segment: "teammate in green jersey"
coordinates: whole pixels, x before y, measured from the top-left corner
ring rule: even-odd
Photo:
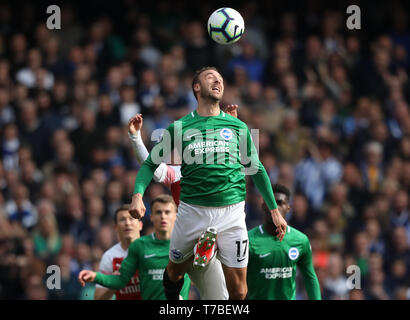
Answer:
[[[314,300],[320,300],[321,298],[319,283],[312,264],[312,253],[310,244],[306,235],[299,231],[289,226],[282,242],[278,241],[276,234],[276,227],[272,220],[270,213],[264,202],[263,209],[265,213],[264,218],[264,224],[254,228],[249,231],[249,259],[247,275],[248,291],[248,299],[271,300],[286,300],[295,299],[296,293],[296,267],[301,272],[309,299]],[[272,187],[279,210],[284,217],[290,209],[289,201],[290,195],[289,189],[282,185],[276,184]]]
[[[228,291],[231,299],[244,299],[247,293],[246,270],[248,259],[248,238],[245,220],[244,203],[246,192],[245,174],[243,169],[247,161],[250,160],[251,177],[267,204],[278,231],[278,238],[282,239],[286,231],[287,224],[278,210],[272,191],[269,178],[263,166],[260,162],[248,128],[243,122],[221,111],[219,104],[224,92],[223,78],[214,67],[206,67],[196,72],[191,86],[198,103],[198,109],[170,125],[164,132],[162,141],[155,146],[138,172],[130,212],[135,218],[141,218],[145,213],[145,207],[142,199],[144,191],[150,182],[157,167],[172,150],[176,149],[182,159],[181,170],[182,175],[180,201],[177,218],[171,239],[169,262],[164,274],[164,290],[168,299],[177,299],[183,284],[185,274],[193,260],[193,249],[200,235],[210,227],[218,231],[217,240],[218,252],[217,256],[222,263]]]
[[[108,288],[117,289],[123,288],[130,280],[137,270],[139,271],[140,288],[141,294],[143,300],[165,300],[165,296],[162,283],[164,270],[168,262],[170,239],[171,234],[176,218],[176,206],[171,196],[167,195],[160,195],[151,202],[151,213],[150,217],[154,228],[154,232],[133,241],[129,247],[127,257],[123,260],[119,271],[120,275],[105,275],[99,272],[95,272],[88,270],[82,270],[79,275],[79,281],[84,286],[86,282],[94,282]],[[190,284],[189,276],[185,275],[184,285],[180,294],[184,300],[188,299]]]

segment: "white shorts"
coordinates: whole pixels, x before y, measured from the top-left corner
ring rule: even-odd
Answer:
[[[169,257],[172,262],[177,263],[181,263],[185,261],[193,255],[193,248],[202,232],[209,227],[214,227],[217,231],[217,257],[223,265],[236,268],[243,268],[247,266],[248,260],[248,234],[245,220],[244,201],[232,205],[221,207],[205,207],[188,204],[180,201],[178,212],[174,227],[171,236]]]

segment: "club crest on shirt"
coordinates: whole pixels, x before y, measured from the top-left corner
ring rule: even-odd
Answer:
[[[173,249],[172,251],[171,249],[171,253],[174,260],[177,261],[183,258],[183,254],[178,250],[177,249]]]
[[[297,259],[299,255],[299,250],[295,247],[293,247],[289,249],[288,254],[288,255],[291,260],[295,260]]]
[[[220,132],[220,136],[225,140],[231,140],[233,135],[232,130],[228,128],[222,128]]]

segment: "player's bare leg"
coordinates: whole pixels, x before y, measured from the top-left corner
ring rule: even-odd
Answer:
[[[179,294],[182,288],[184,281],[184,276],[187,272],[190,266],[192,265],[193,257],[190,258],[183,262],[178,264],[173,262],[170,259],[164,272],[163,281],[165,294],[168,300],[179,300]]]
[[[235,268],[226,266],[222,264],[223,269],[225,277],[227,289],[229,293],[229,299],[234,300],[244,300],[247,295],[247,288],[246,277],[247,267],[241,268]]]

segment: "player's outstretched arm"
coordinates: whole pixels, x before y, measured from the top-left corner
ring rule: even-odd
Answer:
[[[286,233],[287,223],[280,213],[277,207],[276,201],[274,197],[270,180],[265,168],[260,161],[258,155],[257,150],[253,142],[248,128],[245,126],[244,130],[246,130],[246,137],[242,132],[239,139],[240,147],[245,152],[241,152],[242,158],[241,160],[243,164],[249,163],[246,173],[250,174],[253,181],[263,198],[271,213],[273,222],[277,228],[277,236],[281,242]],[[246,150],[243,145],[246,141]],[[245,153],[248,158],[243,158]]]
[[[163,133],[162,140],[156,145],[155,145],[150,154],[141,167],[136,177],[134,190],[134,194],[132,197],[132,201],[130,210],[130,214],[135,218],[140,219],[144,216],[145,212],[145,207],[143,204],[142,197],[147,187],[151,181],[153,177],[155,171],[161,163],[162,159],[170,154],[174,147],[174,124],[171,124]],[[181,133],[176,133],[179,135]]]
[[[316,274],[313,266],[312,257],[312,253],[310,244],[308,239],[306,238],[304,245],[304,249],[301,258],[297,261],[297,266],[302,275],[305,287],[309,300],[321,300],[321,294],[320,285]]]
[[[276,208],[277,209],[270,210],[273,222],[277,228],[276,230],[278,235],[279,240],[282,241],[286,233],[287,223],[286,221],[280,213],[278,209]]]
[[[142,139],[141,134],[141,129],[143,125],[143,119],[142,114],[137,114],[129,120],[128,125],[128,134],[135,153],[137,162],[141,166],[148,157],[149,153]],[[165,163],[161,163],[155,171],[153,178],[155,182],[164,183],[164,181],[169,181],[168,177],[168,173],[173,171],[172,167],[167,166]],[[171,181],[172,184],[175,181]]]
[[[143,125],[143,119],[142,114],[137,114],[129,120],[128,125],[128,134],[132,144],[136,157],[136,159],[139,165],[143,165],[142,164],[146,159],[148,157],[149,153],[142,140],[141,135],[141,129]]]
[[[131,202],[129,211],[130,215],[136,219],[141,219],[144,217],[146,210],[146,208],[143,202],[143,196],[141,193],[137,193],[132,196],[132,200]]]
[[[82,270],[79,274],[78,278],[82,286],[84,286],[86,282],[92,282],[97,283],[107,288],[119,290],[125,287],[135,273],[138,268],[138,245],[135,241],[130,245],[127,257],[122,261],[120,269],[118,274],[104,274],[100,272],[96,272],[88,270]]]

